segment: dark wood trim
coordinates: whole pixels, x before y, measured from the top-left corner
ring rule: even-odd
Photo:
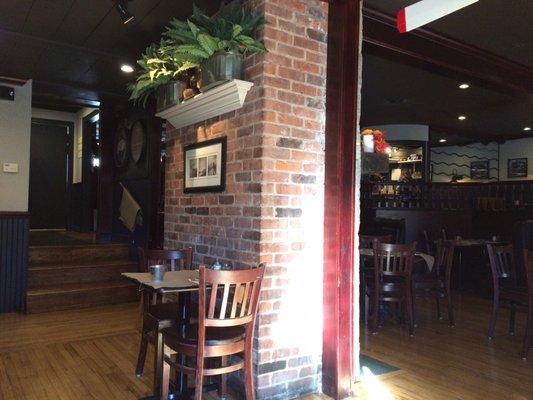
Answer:
[[[117,108],[113,103],[107,101],[103,101],[100,107],[100,167],[98,171],[97,206],[98,212],[97,235],[100,239],[109,239],[112,234],[113,202],[114,168],[115,170],[114,155],[114,144],[117,125],[117,118],[116,114]]]
[[[472,77],[504,90],[523,94],[533,91],[533,69],[466,43],[446,36],[427,29],[420,28],[406,34],[400,34],[396,28],[396,19],[392,16],[366,6],[363,10],[363,23],[364,31],[363,40],[368,44],[386,49],[417,60],[429,64]]]
[[[0,211],[0,217],[28,217],[30,216],[30,212],[15,211]]]
[[[356,197],[355,174],[356,135],[358,124],[359,71],[360,51],[361,0],[348,0],[331,3],[329,9],[327,85],[326,98],[325,196],[324,213],[324,271],[323,294],[323,342],[322,371],[323,393],[335,399],[347,398],[352,394],[355,375],[354,366],[354,348],[356,339],[354,329],[354,307],[357,307],[354,291],[355,213]]]

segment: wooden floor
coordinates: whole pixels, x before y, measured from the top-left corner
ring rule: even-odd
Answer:
[[[466,297],[457,301],[458,315],[457,328],[448,328],[445,322],[435,320],[432,305],[422,309],[415,338],[408,337],[405,329],[392,323],[384,327],[374,336],[363,332],[361,347],[364,353],[401,369],[396,372],[375,378],[367,376],[358,386],[361,399],[384,400],[389,399],[408,400],[475,400],[533,400],[533,360],[526,362],[520,360],[519,355],[524,322],[523,316],[518,317],[517,337],[506,336],[507,312],[503,311],[498,326],[496,338],[490,343],[484,335],[487,323],[489,302]],[[0,315],[0,400],[24,400],[135,399],[150,394],[151,365],[147,365],[145,377],[139,379],[134,376],[134,368],[138,342],[135,329],[136,304],[25,316],[19,315]],[[324,399],[324,396],[309,396],[305,400]],[[208,399],[217,398],[213,394]]]

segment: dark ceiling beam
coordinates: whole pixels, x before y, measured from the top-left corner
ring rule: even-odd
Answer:
[[[0,28],[0,35],[4,35],[10,37],[36,42],[56,47],[60,47],[70,51],[93,54],[97,56],[125,61],[134,58],[130,55],[125,55],[107,52],[92,48],[81,46],[44,38],[37,36],[13,31],[2,28]]]
[[[533,92],[533,69],[509,60],[471,45],[450,38],[427,29],[418,29],[407,34],[400,34],[396,28],[396,19],[389,15],[368,7],[363,7],[363,27],[364,33],[363,40],[368,43],[410,57],[478,79],[516,92],[529,93]]]

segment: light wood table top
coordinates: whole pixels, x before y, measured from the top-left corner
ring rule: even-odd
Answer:
[[[120,274],[124,277],[139,284],[142,288],[146,288],[155,291],[168,293],[171,292],[178,292],[198,290],[199,284],[199,270],[181,270],[179,271],[170,271],[165,273],[163,281],[153,281],[150,273],[130,273],[128,272]]]

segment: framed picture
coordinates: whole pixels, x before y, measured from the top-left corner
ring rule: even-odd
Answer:
[[[514,159],[508,159],[508,163],[507,178],[519,178],[528,176],[528,158],[518,158]]]
[[[224,137],[190,145],[184,148],[184,193],[208,192],[223,191],[225,187],[226,159],[226,138]]]
[[[470,178],[473,180],[484,180],[489,179],[490,176],[489,161],[487,160],[483,161],[472,161],[470,165]]]

